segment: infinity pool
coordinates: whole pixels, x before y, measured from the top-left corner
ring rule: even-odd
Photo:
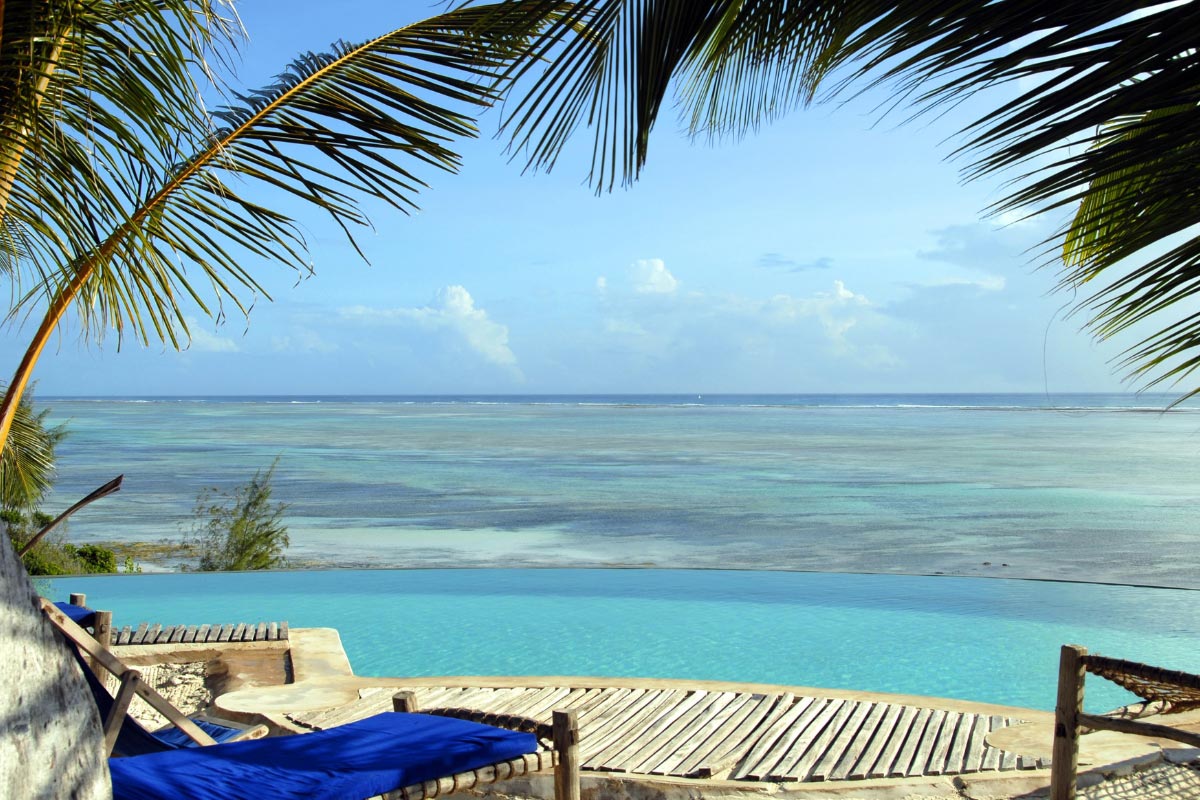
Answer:
[[[1200,671],[1199,592],[1186,590],[972,578],[745,571],[540,569],[498,570],[461,569],[133,575],[39,581],[43,594],[64,599],[69,591],[85,591],[92,607],[112,610],[118,627],[148,621],[166,624],[285,620],[293,627],[337,627],[356,673],[377,676],[466,675],[593,675],[733,680],[938,696],[1047,709],[1053,708],[1059,645],[1071,642],[1108,655],[1194,672]],[[1132,696],[1096,678],[1088,683],[1088,708],[1098,712],[1129,702]]]

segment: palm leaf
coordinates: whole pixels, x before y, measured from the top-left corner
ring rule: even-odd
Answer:
[[[90,247],[73,252],[51,311],[55,323],[77,292],[80,315],[92,330],[131,331],[144,341],[159,337],[179,347],[186,332],[183,306],[192,301],[207,313],[219,314],[226,301],[245,311],[250,296],[267,293],[249,266],[248,255],[280,261],[301,272],[309,269],[304,240],[290,219],[255,200],[263,186],[303,199],[330,214],[353,241],[352,228],[368,223],[356,205],[364,196],[379,199],[405,212],[413,208],[428,170],[454,171],[459,163],[451,142],[477,134],[472,116],[497,98],[494,74],[516,51],[508,42],[524,35],[529,15],[513,13],[513,23],[499,26],[494,11],[486,8],[454,11],[357,45],[337,43],[331,52],[302,54],[270,87],[243,95],[215,114],[217,125],[191,156],[168,163],[173,151],[160,151],[147,158],[143,152],[106,148],[99,165],[105,174],[121,177],[61,191],[42,213],[57,224],[29,220],[51,252],[90,238]],[[68,139],[60,147],[27,153],[23,167],[31,173],[69,174],[98,158]],[[32,201],[30,185],[15,186],[13,196]],[[493,23],[488,31],[476,30],[485,16]]]
[[[111,170],[106,153],[122,153],[145,164],[178,162],[186,151],[189,132],[204,127],[194,71],[210,53],[220,56],[233,41],[238,27],[222,14],[223,0],[93,0],[83,3],[65,3],[54,0],[7,0],[0,7],[0,213],[9,229],[22,229],[28,237],[16,278],[32,276],[34,287],[52,290],[56,282],[49,279],[76,255],[94,247],[106,221],[121,207],[113,198],[128,196],[135,190],[125,174]]]
[[[567,17],[551,25],[509,74],[523,85],[504,123],[512,146],[534,169],[550,169],[573,132],[586,125],[595,129],[590,179],[599,191],[635,179],[646,160],[650,135],[674,79],[684,117],[693,135],[737,136],[816,96],[833,97],[887,83],[897,100],[920,113],[953,105],[982,89],[1005,84],[1027,86],[965,128],[963,150],[973,154],[966,177],[1018,172],[1009,195],[990,210],[1036,214],[1080,205],[1074,224],[1046,245],[1067,249],[1063,284],[1098,286],[1080,305],[1101,338],[1149,321],[1161,328],[1128,351],[1125,363],[1137,377],[1154,381],[1182,378],[1199,364],[1200,320],[1187,314],[1172,322],[1179,302],[1197,289],[1199,238],[1169,245],[1200,221],[1200,191],[1195,187],[1200,148],[1200,53],[1193,33],[1200,28],[1200,3],[1164,4],[1147,0],[885,0],[730,1],[726,0],[580,0]]]
[[[45,419],[49,411],[34,412],[30,400],[25,400],[19,405],[8,440],[0,456],[0,505],[5,509],[27,510],[36,508],[52,485],[55,474],[55,447],[66,434],[64,426],[47,427]]]

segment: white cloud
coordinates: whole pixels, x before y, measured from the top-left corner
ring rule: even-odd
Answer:
[[[606,318],[604,321],[604,332],[609,335],[628,336],[634,336],[636,337],[645,336],[647,332],[643,326],[634,320],[624,319]]]
[[[604,276],[599,276],[596,280],[596,289],[602,293],[607,290],[607,278]]]
[[[791,321],[807,318],[816,319],[820,324],[826,339],[839,354],[851,354],[855,349],[846,338],[847,333],[858,324],[859,318],[855,312],[869,309],[873,305],[869,299],[848,289],[841,280],[834,280],[832,292],[819,292],[807,297],[796,297],[784,294],[776,295],[764,304],[763,310],[777,319]]]
[[[201,327],[194,318],[187,318],[186,322],[189,330],[190,341],[187,349],[196,352],[239,352],[240,348],[235,340],[220,336]]]
[[[630,270],[634,291],[644,294],[671,294],[678,288],[679,282],[667,269],[663,260],[655,258],[639,260],[633,263]]]
[[[307,329],[296,329],[283,336],[273,336],[271,340],[272,349],[277,352],[314,353],[331,353],[338,349],[337,345],[327,341],[315,332]]]
[[[473,299],[467,289],[460,285],[450,285],[438,291],[432,306],[383,309],[360,306],[341,308],[339,313],[343,319],[375,324],[412,325],[428,331],[447,332],[490,363],[516,370],[517,360],[508,343],[508,327],[490,319],[484,309],[476,307]]]

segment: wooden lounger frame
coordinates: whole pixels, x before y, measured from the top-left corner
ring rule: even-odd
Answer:
[[[535,752],[507,761],[478,768],[474,770],[393,790],[382,795],[385,800],[426,800],[554,767],[555,800],[580,800],[579,726],[575,710],[553,711],[553,723],[549,725],[525,717],[491,714],[469,709],[444,709],[438,708],[424,713],[458,718],[535,734],[543,745]],[[140,672],[125,665],[53,604],[43,598],[41,604],[44,613],[60,632],[102,667],[118,677],[121,683],[112,709],[104,723],[106,753],[111,753],[133,695],[141,697],[198,745],[205,746],[217,744],[208,734],[141,679]],[[417,712],[417,706],[413,692],[398,692],[393,699],[393,709],[398,712]],[[233,739],[259,738],[267,733],[267,726],[260,725],[249,728]]]
[[[92,664],[100,666],[118,678],[120,682],[113,706],[103,724],[106,753],[111,755],[129,707],[135,695],[141,697],[154,709],[198,745],[205,746],[216,744],[212,737],[153,688],[144,682],[139,671],[124,664],[87,632],[49,601],[41,598],[41,609],[58,631],[89,658]],[[266,735],[268,728],[264,725],[247,726],[225,720],[213,720],[225,726],[244,729],[229,741],[260,738]]]
[[[1065,645],[1061,648],[1051,771],[1051,800],[1075,800],[1077,788],[1079,738],[1082,732],[1089,730],[1108,730],[1136,735],[1151,736],[1179,742],[1194,747],[1200,747],[1200,734],[1164,725],[1124,718],[1092,715],[1082,712],[1085,677],[1091,661],[1096,667],[1115,660],[1096,656],[1089,656],[1086,648],[1078,645]],[[1169,675],[1168,671],[1146,667],[1162,676]],[[1196,679],[1196,676],[1175,673],[1185,678]]]
[[[386,800],[427,800],[554,767],[554,795],[557,800],[580,800],[579,724],[576,710],[553,711],[552,724],[545,724],[523,716],[487,713],[478,710],[458,708],[433,708],[422,713],[468,720],[507,729],[535,734],[543,746],[537,752],[514,759],[434,781],[429,781],[395,790],[381,795]],[[414,692],[402,691],[393,695],[393,708],[396,712],[411,713],[419,711]]]

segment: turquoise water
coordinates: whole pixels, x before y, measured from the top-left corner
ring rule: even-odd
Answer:
[[[192,398],[95,401],[44,399],[53,420],[67,422],[71,433],[60,449],[60,482],[47,510],[60,509],[118,473],[126,474],[125,489],[79,513],[70,525],[72,541],[178,539],[201,487],[238,485],[279,456],[275,496],[290,504],[291,555],[297,562],[346,567],[421,566],[656,566],[768,568],[1060,578],[1200,587],[1200,550],[1194,545],[1200,482],[1200,419],[1195,408],[1160,414],[1169,397],[977,395],[825,396],[707,397]]]
[[[994,579],[736,571],[526,569],[522,570],[381,570],[125,576],[57,579],[44,588],[51,597],[84,590],[92,607],[112,609],[116,625],[286,620],[295,627],[336,626],[356,672],[364,675],[563,674],[737,680],[950,697],[1046,709],[1053,708],[1059,646],[1079,642],[1094,652],[1200,672],[1200,632],[1195,624],[1195,591]],[[1128,702],[1131,696],[1095,678],[1088,683],[1087,708],[1099,712]]]

